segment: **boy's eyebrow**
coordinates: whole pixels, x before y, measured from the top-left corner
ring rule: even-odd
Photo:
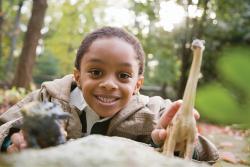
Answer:
[[[99,59],[93,58],[89,60],[90,62],[97,63],[105,64],[105,62]],[[133,67],[132,66],[132,64],[125,62],[124,63],[120,63],[119,66]],[[109,61],[111,61],[110,59]]]
[[[121,66],[131,67],[133,66],[129,63],[125,63],[127,62],[123,63],[118,64]]]
[[[93,58],[89,60],[89,62],[98,63],[104,64],[104,61],[103,61],[99,59]]]

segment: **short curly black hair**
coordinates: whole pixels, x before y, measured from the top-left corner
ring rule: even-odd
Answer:
[[[92,43],[96,40],[101,38],[105,38],[116,37],[123,40],[132,45],[136,53],[139,64],[139,75],[143,75],[144,71],[145,55],[144,51],[138,39],[133,35],[129,33],[125,30],[121,28],[113,27],[103,27],[101,28],[96,30],[88,34],[83,40],[77,52],[75,62],[75,68],[79,70],[80,70],[80,63],[82,58],[87,51],[88,53],[88,50]]]

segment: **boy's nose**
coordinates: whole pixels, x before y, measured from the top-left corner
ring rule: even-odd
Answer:
[[[113,90],[118,88],[117,84],[115,83],[114,79],[109,79],[111,78],[107,79],[103,81],[100,83],[100,87],[104,88],[108,90]]]

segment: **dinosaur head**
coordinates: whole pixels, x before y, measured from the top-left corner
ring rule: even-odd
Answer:
[[[50,102],[36,102],[38,101],[29,103],[22,108],[21,112],[23,116],[23,122],[22,129],[25,135],[24,136],[27,141],[29,147],[36,147],[43,148],[51,146],[53,146],[64,143],[66,141],[66,137],[64,131],[60,122],[60,120],[68,118],[70,115],[62,110],[60,106],[54,103]]]

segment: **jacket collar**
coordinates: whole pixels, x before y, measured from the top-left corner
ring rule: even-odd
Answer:
[[[50,95],[54,98],[61,100],[62,100],[69,103],[70,97],[72,83],[73,85],[75,82],[73,74],[69,74],[71,75],[67,75],[60,79],[56,79],[52,81],[47,81],[42,84],[41,87],[46,89]]]

